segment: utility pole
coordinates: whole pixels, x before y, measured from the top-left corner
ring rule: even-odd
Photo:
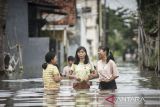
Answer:
[[[103,15],[104,13],[103,18],[103,22],[104,20],[103,25],[103,30],[104,28],[103,37],[103,46],[108,46],[108,39],[109,25],[109,10],[107,6],[106,7],[107,3],[107,0],[105,0],[104,2]]]
[[[103,15],[103,22],[104,20],[103,25],[103,30],[104,28],[103,35],[103,46],[106,46],[106,25],[107,27],[106,21],[107,23],[106,18],[107,20],[106,15],[107,17],[106,10],[106,0],[104,2]]]
[[[86,26],[85,19],[86,21],[85,15],[86,14],[82,12],[82,11],[81,9],[80,18],[80,25],[81,33],[81,37],[80,42],[81,40],[80,44],[81,42],[81,46],[86,46],[87,45],[86,40],[87,40],[86,35]]]
[[[100,44],[98,45],[102,45],[102,9],[101,0],[97,0],[98,8],[98,20],[99,28],[98,26],[99,36],[99,42]]]
[[[109,29],[109,7],[107,5],[107,0],[105,0],[105,45],[109,46],[107,45],[110,45],[108,43]]]
[[[64,30],[64,35],[63,33],[64,37],[63,41],[64,49],[64,61],[67,61],[67,54],[66,49],[67,51],[66,47],[67,49],[67,27],[65,27]]]

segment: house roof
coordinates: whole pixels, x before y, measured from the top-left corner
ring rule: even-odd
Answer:
[[[66,14],[66,17],[61,20],[53,22],[53,24],[60,25],[74,25],[76,20],[76,0],[28,0],[28,3],[39,5],[44,6],[48,6],[52,7],[57,14],[62,14],[62,13]]]

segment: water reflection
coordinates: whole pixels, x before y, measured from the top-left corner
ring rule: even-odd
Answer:
[[[54,106],[63,107],[101,107],[105,106],[110,107],[116,107],[115,104],[110,103],[105,100],[107,96],[110,96],[109,92],[107,91],[100,92],[94,91],[93,92],[88,90],[84,90],[78,91],[73,90],[70,92],[65,91],[61,92],[62,91],[56,92],[44,92],[44,96],[43,99],[44,97],[43,105],[49,107],[56,107]]]
[[[142,80],[139,80],[140,85],[146,88],[159,89],[160,89],[160,84],[159,80],[160,82],[160,77],[158,76],[156,76],[155,71],[142,71],[144,72],[140,72],[140,76],[146,78]]]
[[[76,107],[111,107],[125,107],[123,106],[132,107],[141,107],[145,106],[150,107],[156,107],[160,106],[160,92],[158,88],[154,89],[150,89],[153,87],[144,87],[144,85],[142,85],[140,81],[148,81],[148,78],[144,77],[146,76],[141,76],[139,71],[137,67],[133,64],[127,63],[125,64],[121,63],[118,65],[118,69],[120,72],[120,76],[117,80],[117,85],[118,89],[114,93],[109,91],[100,91],[98,88],[98,83],[96,79],[92,80],[91,79],[92,84],[91,88],[88,90],[81,90],[77,91],[72,88],[72,81],[71,81],[67,79],[62,80],[60,90],[55,92],[51,91],[47,92],[43,90],[42,78],[37,78],[21,79],[24,78],[21,74],[17,76],[13,74],[6,77],[7,76],[1,76],[0,85],[0,107],[28,107],[28,106],[32,107],[36,106],[41,107]],[[154,82],[160,81],[154,78],[155,80],[152,81],[155,86],[158,84]],[[153,85],[148,82],[145,84],[148,85]]]

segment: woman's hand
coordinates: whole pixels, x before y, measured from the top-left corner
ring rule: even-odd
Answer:
[[[98,81],[109,82],[116,79],[118,76],[113,76],[109,79],[103,78]]]
[[[94,78],[95,77],[91,74],[90,74],[87,79],[88,80],[90,80]]]
[[[94,72],[90,73],[89,78],[89,80],[94,79],[99,77],[98,73],[96,71],[92,71]]]
[[[69,79],[74,79],[78,81],[80,81],[82,80],[74,75],[68,75]]]
[[[78,81],[81,81],[81,79],[76,77],[75,79]]]

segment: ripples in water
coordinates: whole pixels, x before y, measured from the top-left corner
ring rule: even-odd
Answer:
[[[117,81],[116,79],[118,88],[116,92],[114,93],[113,93],[109,91],[100,91],[98,88],[98,84],[97,79],[91,80],[92,84],[91,88],[89,90],[85,90],[77,91],[72,88],[72,84],[70,80],[64,79],[66,80],[62,80],[60,90],[56,92],[44,92],[43,88],[42,79],[43,78],[23,79],[15,79],[13,78],[8,80],[4,79],[3,78],[0,82],[0,107],[29,107],[27,106],[34,107],[58,107],[56,106],[63,107],[107,107],[114,107],[112,106],[121,107],[141,107],[145,106],[150,107],[159,107],[160,105],[160,91],[158,88],[157,90],[143,87],[139,82],[139,80],[144,81],[148,81],[148,78],[143,77],[139,76],[140,72],[136,66],[132,64],[126,64],[124,65],[122,64],[117,67],[120,73],[119,79],[118,77]],[[112,103],[105,99],[109,98],[107,97],[111,97],[109,100],[115,99],[115,104]],[[144,98],[144,102],[142,99],[138,102],[134,102],[136,98]],[[130,99],[131,101],[127,100],[126,98]],[[111,96],[116,95],[113,97]]]

